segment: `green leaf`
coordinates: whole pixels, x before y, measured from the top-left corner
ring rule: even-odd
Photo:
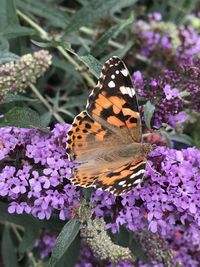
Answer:
[[[122,3],[121,5],[117,4],[121,1],[115,0],[109,0],[105,1],[97,0],[92,0],[87,4],[85,5],[78,11],[73,15],[66,28],[65,34],[68,34],[75,31],[78,31],[80,27],[84,26],[88,26],[89,24],[93,23],[99,19],[100,18],[105,16],[109,14],[112,8],[117,5],[118,6],[118,10],[125,6]]]
[[[106,57],[101,58],[101,62],[105,62],[106,61],[113,56],[118,56],[119,58],[123,58],[130,49],[134,43],[133,39],[132,41],[131,39],[130,41],[128,41],[124,47],[118,49],[113,51],[105,56]]]
[[[1,36],[5,36],[7,38],[14,38],[20,36],[24,36],[32,34],[36,33],[34,32],[36,31],[32,29],[27,27],[20,26],[18,18],[16,14],[16,9],[14,0],[0,0],[0,34]]]
[[[37,219],[31,215],[23,214],[19,214],[21,215],[14,213],[12,214],[8,213],[8,204],[6,204],[2,202],[0,202],[0,211],[1,209],[0,216],[0,221],[7,222],[7,221],[12,223],[20,225],[25,228],[28,226],[26,225],[34,225],[34,227],[37,227],[41,229],[43,227],[49,229],[53,231],[59,231],[61,230],[63,226],[63,222],[54,217],[51,217],[51,220],[42,220]]]
[[[17,95],[11,94],[7,94],[4,100],[3,99],[3,104],[13,102],[27,101],[28,102],[37,102],[38,100],[33,98],[25,97],[27,96]]]
[[[193,142],[192,139],[192,138],[185,134],[180,134],[180,133],[178,134],[169,134],[169,136],[170,140],[171,140],[182,143],[186,144],[191,146]]]
[[[190,136],[191,136],[193,143],[193,144],[199,148],[200,148],[200,133],[199,135],[200,131],[200,120],[197,116],[195,123],[190,123],[187,125],[186,126],[185,132]]]
[[[88,66],[92,74],[98,79],[102,69],[103,65],[95,58],[91,55],[86,55],[88,56],[82,56],[80,57],[84,64]]]
[[[4,113],[4,117],[0,119],[0,125],[1,127],[8,126],[14,126],[24,128],[38,128],[42,127],[40,118],[37,112],[27,107],[14,107],[5,114]]]
[[[1,34],[2,32],[2,35],[9,39],[12,38],[14,38],[24,36],[32,35],[36,34],[36,31],[30,28],[26,27],[18,26],[19,25],[13,26],[12,25],[7,27],[0,33]]]
[[[19,56],[13,53],[9,52],[0,52],[0,64],[3,64],[10,61],[14,61],[20,58],[19,57]]]
[[[91,51],[91,54],[96,57],[102,53],[106,48],[110,39],[113,37],[114,38],[116,38],[120,32],[122,32],[126,27],[134,22],[134,17],[132,13],[131,15],[128,19],[124,20],[121,20],[119,24],[115,26],[112,27],[101,36],[94,45]]]
[[[143,250],[142,251],[141,245],[137,242],[136,241],[133,237],[131,240],[131,244],[129,246],[130,249],[134,256],[135,256],[140,259],[144,262],[146,263],[150,263],[150,262],[147,256]]]
[[[33,43],[38,46],[42,48],[54,47],[57,48],[59,46],[63,47],[65,49],[73,53],[74,53],[74,51],[71,47],[71,44],[63,41],[57,41],[53,40],[44,42],[37,41],[35,40],[31,40],[32,42]]]
[[[58,9],[58,5],[46,1],[34,0],[36,1],[28,0],[17,0],[16,3],[17,7],[24,11],[29,12],[37,16],[39,16],[48,20],[50,24],[54,26],[55,27],[65,28],[69,20],[69,15],[65,12],[67,11],[62,11]]]
[[[137,1],[138,0],[125,0],[121,1],[117,1],[115,5],[113,5],[111,9],[112,13],[113,13],[122,9],[122,8],[126,8],[131,6],[135,4]]]
[[[106,48],[108,46],[108,42],[112,37],[118,29],[118,25],[112,27],[101,36],[94,45],[91,51],[91,54],[95,57],[96,57],[102,53]]]
[[[27,252],[31,250],[33,247],[39,235],[40,228],[38,224],[39,223],[35,223],[30,224],[27,224],[25,227],[25,229],[22,241],[21,241],[18,250],[19,248],[19,252],[23,253],[27,251]]]
[[[11,25],[14,26],[19,24],[18,18],[17,18],[15,5],[14,0],[0,0],[0,32],[3,32],[5,29],[6,28]]]
[[[74,218],[67,222],[60,233],[57,239],[56,244],[52,252],[52,254],[48,264],[48,267],[54,267],[65,253],[79,232],[80,224],[77,220],[75,216]]]
[[[5,37],[1,36],[0,37],[0,49],[1,53],[5,53],[4,52],[6,53],[9,49],[9,43],[7,39]]]
[[[66,267],[66,263],[67,263],[67,267],[74,267],[77,262],[78,257],[79,259],[80,249],[80,237],[78,234],[75,239],[71,244],[66,252],[59,261],[56,265],[56,267]]]
[[[3,232],[2,245],[1,254],[3,258],[4,267],[18,267],[17,258],[16,249],[11,238],[10,229],[11,228],[7,225],[6,224]]]
[[[78,73],[75,69],[70,63],[66,62],[66,60],[59,59],[58,57],[54,56],[53,59],[53,63],[51,64],[57,68],[64,70],[68,76],[73,76],[75,77],[77,81],[75,82],[79,81],[83,82],[83,79],[79,72]]]
[[[155,108],[154,104],[152,104],[149,100],[144,106],[144,117],[146,125],[148,128],[149,129],[151,129],[151,120],[155,110]]]

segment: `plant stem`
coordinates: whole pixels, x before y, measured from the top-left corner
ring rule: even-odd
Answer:
[[[50,112],[57,120],[57,121],[61,123],[65,123],[65,122],[61,116],[56,112],[48,102],[41,94],[36,87],[32,84],[30,86],[31,89],[38,98]]]
[[[63,47],[59,46],[57,48],[66,59],[80,72],[87,82],[89,86],[90,85],[92,87],[96,86],[95,85],[94,81],[93,81],[87,73],[82,71],[82,69],[78,63],[71,57]]]
[[[87,82],[89,86],[94,87],[95,85],[94,81],[91,79],[87,72],[83,71],[79,64],[72,58],[69,54],[62,46],[58,46],[57,48],[59,51],[64,57],[66,59],[78,70],[85,79]],[[22,19],[38,32],[40,36],[43,40],[49,41],[52,39],[50,35],[42,28],[35,22],[26,15],[20,11],[18,10],[17,9],[17,13],[21,19]]]
[[[19,10],[17,10],[17,15],[22,19],[28,23],[30,25],[39,33],[42,39],[48,40],[50,39],[47,32],[40,27],[40,26],[27,16]]]

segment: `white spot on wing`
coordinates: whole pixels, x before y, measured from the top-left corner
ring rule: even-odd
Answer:
[[[119,74],[119,70],[116,70],[115,73],[118,74]]]
[[[114,74],[110,76],[112,77],[110,78],[115,79],[115,75]]]
[[[115,87],[115,83],[112,81],[111,80],[108,84],[108,87],[112,88]]]
[[[134,184],[138,184],[142,182],[142,179],[137,179],[137,180],[132,183]]]
[[[127,69],[122,69],[120,72],[124,75],[122,76],[126,76],[124,77],[128,76],[128,70]]]
[[[121,85],[120,90],[122,94],[127,94],[131,97],[133,97],[135,94],[135,90],[134,89],[129,87],[122,86]]]
[[[145,172],[145,169],[143,169],[135,173],[134,173],[129,177],[132,178],[133,178],[140,175],[141,174]]]
[[[118,182],[118,185],[122,186],[127,182],[125,180],[123,181]]]

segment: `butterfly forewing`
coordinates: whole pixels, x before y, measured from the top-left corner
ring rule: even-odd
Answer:
[[[107,128],[111,125],[117,127],[119,133],[122,128],[124,132],[126,128],[127,138],[129,134],[135,142],[141,142],[141,124],[140,115],[138,111],[138,107],[136,95],[132,83],[131,78],[127,69],[123,62],[117,57],[113,57],[106,62],[104,66],[97,85],[90,94],[86,108],[86,110],[90,117],[99,122],[107,124]]]

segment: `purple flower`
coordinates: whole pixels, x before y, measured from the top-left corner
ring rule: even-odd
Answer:
[[[10,201],[10,203],[8,211],[12,213],[30,213],[40,219],[49,219],[54,211],[58,211],[60,215],[60,219],[65,220],[70,217],[70,213],[74,205],[78,205],[78,199],[80,192],[71,185],[68,179],[70,176],[70,171],[69,166],[74,164],[68,162],[66,154],[66,135],[69,125],[61,125],[57,124],[51,132],[47,133],[43,133],[35,129],[22,129],[14,127],[0,128],[0,144],[2,144],[2,159],[6,158],[11,159],[9,164],[0,170],[0,195]],[[17,156],[18,162],[14,162],[12,158]],[[21,151],[24,151],[22,155]]]
[[[167,84],[167,86],[166,84],[163,90],[165,94],[167,100],[169,100],[173,98],[178,96],[179,92],[176,88],[172,89],[171,90],[171,86]]]

